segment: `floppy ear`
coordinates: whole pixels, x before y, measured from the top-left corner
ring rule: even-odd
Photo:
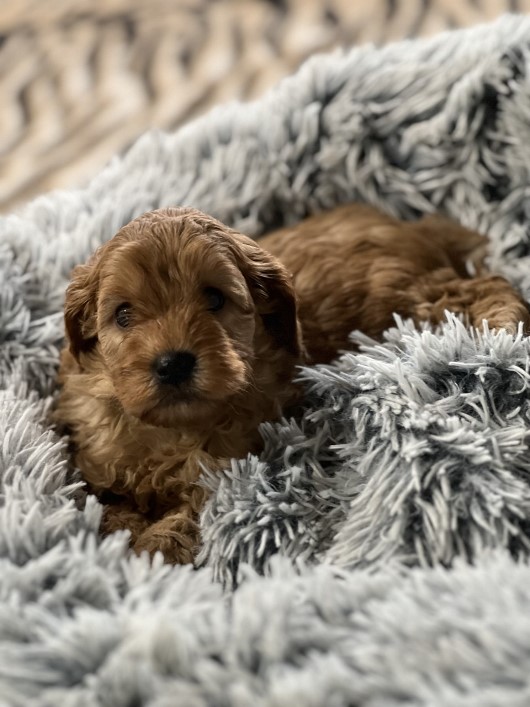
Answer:
[[[235,255],[238,266],[246,280],[258,312],[261,317],[266,330],[278,346],[294,356],[298,357],[302,355],[303,349],[297,313],[297,305],[296,296],[291,276],[280,262],[249,238],[238,234],[236,241]]]
[[[78,360],[81,353],[90,351],[97,343],[97,298],[99,287],[100,258],[98,254],[86,264],[77,266],[73,271],[71,281],[66,291],[64,310],[65,331],[72,355]]]

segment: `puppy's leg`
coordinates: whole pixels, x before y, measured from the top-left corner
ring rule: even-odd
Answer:
[[[191,508],[185,508],[178,511],[169,511],[159,520],[151,524],[137,539],[133,546],[134,551],[138,554],[145,550],[152,555],[157,551],[161,551],[166,562],[173,564],[185,564],[193,562],[200,539],[200,533],[196,515],[192,512]]]
[[[108,505],[104,504],[104,508],[100,531],[104,536],[120,530],[128,530],[131,535],[131,544],[135,543],[139,537],[146,529],[149,525],[149,520],[134,506],[127,499],[122,501]]]
[[[411,315],[416,321],[427,320],[435,324],[444,320],[445,310],[465,315],[466,323],[477,328],[482,328],[483,320],[487,320],[490,328],[503,328],[512,333],[516,333],[519,322],[523,322],[524,333],[530,332],[530,315],[527,305],[517,291],[502,277],[493,275],[468,279],[458,278],[450,269],[440,269],[421,278],[409,291],[413,301]]]

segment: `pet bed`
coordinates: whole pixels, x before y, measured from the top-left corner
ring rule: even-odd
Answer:
[[[252,235],[345,201],[366,200],[393,214],[411,218],[435,208],[490,236],[493,264],[529,296],[530,18],[507,16],[491,25],[441,35],[434,39],[315,57],[257,103],[222,107],[172,135],[150,132],[83,189],[44,196],[0,223],[0,705],[84,706],[403,705],[526,705],[530,703],[530,566],[529,342],[500,332],[471,333],[453,316],[438,330],[415,331],[399,320],[382,346],[361,338],[362,352],[344,355],[336,364],[301,371],[307,393],[300,418],[263,426],[266,447],[260,458],[235,461],[225,475],[207,479],[215,491],[202,519],[204,535],[200,569],[167,566],[129,555],[125,535],[97,538],[101,509],[91,496],[83,506],[80,480],[67,471],[66,446],[46,424],[63,333],[61,307],[69,271],[123,224],[143,211],[166,205],[191,204]]]

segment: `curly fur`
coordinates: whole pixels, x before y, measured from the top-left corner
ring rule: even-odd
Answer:
[[[61,392],[55,417],[70,430],[76,461],[91,489],[107,502],[103,528],[106,533],[122,528],[130,529],[134,550],[162,551],[168,562],[191,562],[198,537],[197,513],[204,502],[205,490],[196,483],[203,466],[215,470],[225,465],[231,457],[244,455],[259,446],[258,426],[263,420],[277,418],[290,392],[290,383],[302,355],[292,283],[283,267],[248,238],[231,231],[213,219],[193,210],[171,209],[146,214],[128,224],[85,265],[76,267],[66,296],[65,323],[70,346],[63,352],[60,374]],[[152,373],[152,361],[168,348],[194,351],[199,363],[191,385],[181,391],[166,390],[157,384]],[[203,291],[211,285],[225,292],[227,305],[218,313],[207,312]],[[114,311],[123,301],[131,304],[133,324],[124,331],[115,324]]]
[[[278,258],[292,274],[299,304],[299,314],[306,346],[312,363],[329,363],[340,350],[351,348],[350,335],[354,329],[379,340],[383,332],[394,324],[394,314],[413,319],[416,324],[427,320],[434,324],[442,322],[446,310],[464,315],[468,326],[481,327],[483,320],[488,320],[491,328],[504,328],[514,334],[521,320],[527,330],[530,323],[528,309],[523,299],[504,278],[486,272],[483,262],[488,241],[482,236],[438,215],[431,215],[414,222],[402,222],[367,205],[349,204],[312,217],[295,226],[282,229],[261,239],[260,245]]]
[[[91,489],[107,503],[102,530],[130,529],[134,550],[161,551],[169,562],[192,562],[199,539],[197,519],[207,492],[198,482],[202,467],[218,471],[232,459],[260,449],[259,423],[279,417],[283,407],[297,398],[292,381],[298,362],[329,362],[341,350],[352,346],[349,337],[354,328],[377,338],[392,324],[394,313],[419,321],[441,322],[446,309],[464,314],[470,324],[477,327],[487,318],[491,326],[515,332],[521,320],[528,330],[530,321],[525,302],[505,279],[486,273],[471,278],[467,268],[483,271],[484,237],[435,216],[413,223],[403,223],[363,205],[352,204],[324,213],[263,238],[258,244],[194,209],[165,209],[143,215],[120,230],[86,265],[76,267],[66,296],[65,323],[70,347],[63,352],[60,379],[62,386],[56,417],[71,432],[76,461]],[[168,348],[193,351],[200,363],[191,383],[172,390],[159,386],[152,372],[153,360]],[[227,303],[221,312],[211,313],[205,306],[204,289],[213,285],[224,293]],[[130,303],[133,324],[124,331],[115,324],[115,311],[122,302]]]

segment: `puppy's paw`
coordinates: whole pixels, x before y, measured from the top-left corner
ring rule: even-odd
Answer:
[[[494,318],[490,318],[487,322],[489,329],[496,331],[501,330],[505,330],[508,334],[512,335],[516,335],[518,330],[518,322],[514,321]],[[480,325],[476,325],[476,328],[482,329],[482,321]]]
[[[100,529],[101,534],[105,536],[120,530],[129,530],[131,537],[131,543],[134,543],[139,536],[149,527],[149,522],[147,518],[135,508],[132,504],[126,501],[109,504],[104,504],[103,514]]]
[[[197,524],[186,515],[177,513],[165,517],[154,523],[141,534],[133,545],[134,550],[137,554],[146,551],[152,556],[158,551],[163,554],[165,562],[171,564],[186,564],[193,563],[199,539],[199,530]]]
[[[502,329],[513,335],[518,334],[520,322],[525,335],[530,334],[530,314],[528,306],[519,293],[504,277],[497,275],[490,275],[460,281],[454,293],[452,291],[450,299],[448,309],[463,312],[467,323],[481,331],[485,320],[491,330],[498,330]]]
[[[511,301],[507,296],[499,305],[497,302],[489,307],[489,311],[484,308],[476,308],[471,319],[471,323],[475,328],[482,329],[484,320],[486,320],[490,330],[503,330],[512,335],[518,334],[520,324],[522,323],[522,331],[525,336],[530,335],[530,314],[525,303],[517,297],[512,296]]]

